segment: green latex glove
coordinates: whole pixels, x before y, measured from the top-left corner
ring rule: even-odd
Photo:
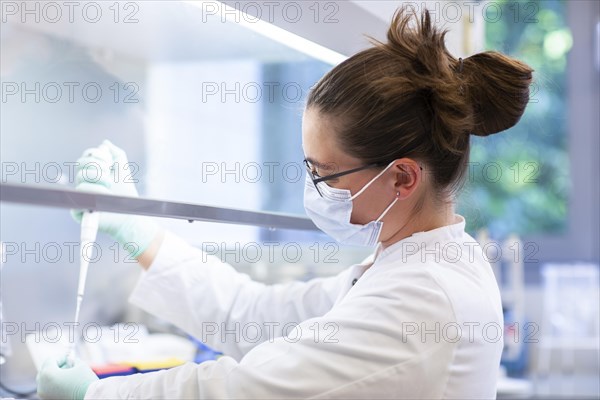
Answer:
[[[83,400],[89,385],[99,379],[89,366],[76,358],[72,366],[66,366],[66,358],[63,356],[58,358],[49,358],[43,364],[36,378],[38,396],[43,399],[79,400]]]
[[[134,197],[139,197],[134,182],[135,176],[131,174],[125,152],[106,139],[100,146],[85,150],[82,156],[77,161],[75,181],[77,190],[106,194]],[[99,230],[109,235],[123,246],[133,257],[137,257],[146,250],[158,232],[158,227],[156,223],[147,217],[124,214],[101,212],[99,220]],[[72,210],[71,214],[76,221],[81,222],[83,210]]]

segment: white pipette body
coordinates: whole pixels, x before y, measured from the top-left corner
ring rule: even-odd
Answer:
[[[85,291],[85,286],[89,264],[89,261],[92,255],[93,243],[95,242],[97,234],[99,221],[99,212],[83,212],[81,223],[80,248],[80,266],[78,287],[77,296],[77,301],[75,317],[75,327],[78,324],[81,305]],[[77,342],[73,341],[69,346],[66,358],[66,362],[69,366],[73,364],[75,344]]]

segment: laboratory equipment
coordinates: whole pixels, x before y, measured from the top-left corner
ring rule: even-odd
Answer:
[[[93,244],[95,242],[98,229],[99,219],[99,212],[85,212],[82,217],[81,225],[80,246],[80,266],[78,287],[76,309],[74,322],[76,328],[78,324],[81,305],[85,291],[85,286]],[[74,353],[76,341],[69,343],[66,359],[67,365],[73,365]]]
[[[1,330],[0,353],[0,366],[6,362],[6,357],[10,356],[12,352],[10,345],[8,341],[8,336],[5,331],[6,328],[2,311],[2,307],[1,286],[0,289],[0,320]],[[4,258],[4,243],[0,241],[0,275],[2,269]]]
[[[5,202],[71,209],[76,208],[137,215],[179,219],[190,221],[198,221],[227,223],[239,225],[261,226],[274,229],[289,229],[315,231],[319,230],[309,218],[281,213],[243,210],[225,207],[220,207],[132,197],[82,192],[67,188],[43,187],[21,184],[0,183],[0,201]]]
[[[596,383],[600,367],[598,356],[600,352],[600,270],[597,264],[585,263],[575,263],[573,264],[545,264],[542,269],[543,287],[543,310],[537,356],[537,383],[541,392],[556,393],[556,388],[551,386],[560,385],[564,395],[576,392],[576,383],[571,379],[553,379],[558,368],[559,378],[574,377],[578,365],[583,364],[584,357],[593,356]],[[566,382],[573,386],[567,388]]]

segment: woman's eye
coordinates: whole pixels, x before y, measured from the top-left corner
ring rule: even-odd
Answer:
[[[312,168],[311,167],[310,172],[314,177],[320,177],[320,176],[316,168]]]

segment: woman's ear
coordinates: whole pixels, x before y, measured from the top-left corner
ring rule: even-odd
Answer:
[[[408,198],[415,192],[422,178],[422,173],[420,165],[416,161],[405,158],[397,160],[393,167],[393,171],[395,172],[396,176],[394,188],[398,198],[401,200]]]

